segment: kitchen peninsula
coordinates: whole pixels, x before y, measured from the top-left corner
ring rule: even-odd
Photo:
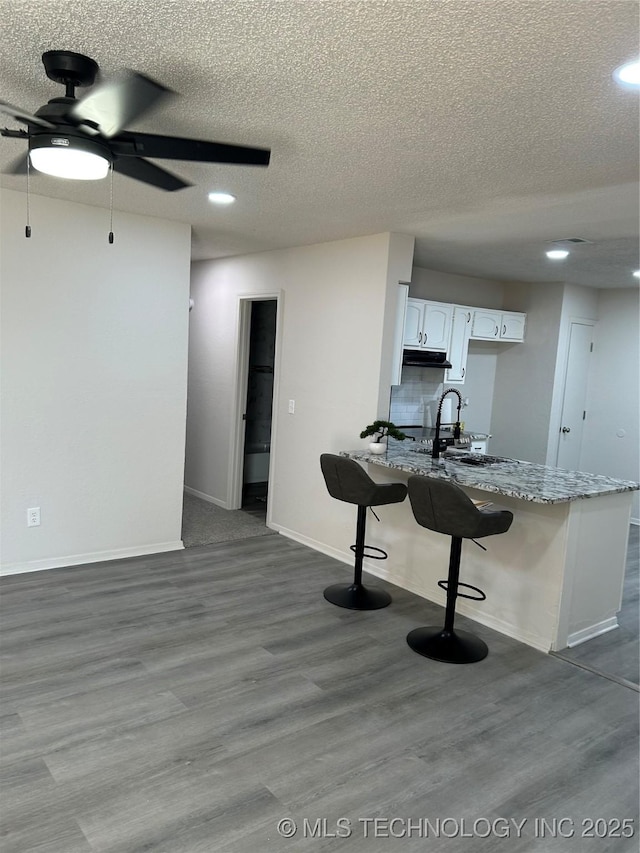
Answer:
[[[465,453],[444,453],[438,460],[431,457],[429,447],[392,441],[384,455],[373,455],[366,451],[344,451],[340,454],[369,465],[369,474],[378,482],[405,480],[410,473],[446,479],[462,487],[474,501],[489,501],[514,513],[514,522],[508,533],[485,542],[486,552],[466,540],[463,549],[461,579],[485,590],[488,599],[480,604],[459,600],[459,613],[544,651],[557,650],[616,628],[623,587],[632,493],[639,484],[581,472],[570,472],[522,461]],[[446,537],[417,526],[408,502],[380,509],[381,525],[369,525],[367,542],[389,552],[388,568],[365,564],[369,572],[438,603],[445,603],[436,581],[446,576],[450,541]]]

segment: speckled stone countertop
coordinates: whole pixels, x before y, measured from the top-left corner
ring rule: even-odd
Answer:
[[[360,461],[406,472],[449,480],[461,486],[509,496],[530,502],[548,504],[561,503],[640,489],[640,484],[583,472],[574,472],[517,460],[471,453],[445,454],[438,459],[433,459],[425,447],[412,443],[393,441],[383,455],[373,455],[366,450],[352,451],[341,451],[340,455]],[[498,460],[492,464],[479,466],[462,462],[464,458],[471,460]]]

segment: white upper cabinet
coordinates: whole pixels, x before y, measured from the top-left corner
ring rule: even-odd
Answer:
[[[423,347],[430,350],[442,351],[447,352],[450,340],[453,311],[453,305],[443,303],[427,302],[426,306],[423,333]]]
[[[526,314],[517,312],[502,312],[500,335],[500,340],[523,341],[524,337],[526,319]]]
[[[474,309],[473,316],[471,337],[475,339],[509,341],[520,342],[524,340],[524,334],[526,319],[526,314],[517,312],[510,312],[487,309]]]
[[[475,339],[490,339],[494,340],[499,339],[500,328],[501,326],[502,312],[498,310],[482,309],[474,309],[473,313],[472,328],[472,337]]]
[[[422,332],[424,320],[424,314],[426,305],[425,301],[412,298],[408,298],[405,313],[404,335],[403,342],[405,348],[419,348],[422,340]]]
[[[468,350],[472,323],[473,308],[454,305],[451,339],[447,357],[453,366],[445,371],[445,383],[460,384],[464,383]]]
[[[445,383],[464,384],[466,375],[469,341],[475,339],[502,342],[520,342],[524,340],[526,313],[520,313],[435,302],[409,297],[407,285],[401,285],[396,313],[396,331],[393,370],[393,384],[401,383],[402,359],[402,349],[429,350],[447,353],[452,367],[445,370]]]
[[[450,341],[453,308],[451,304],[432,302],[408,297],[405,317],[404,338],[404,347],[411,349],[425,349],[429,350],[447,352]]]

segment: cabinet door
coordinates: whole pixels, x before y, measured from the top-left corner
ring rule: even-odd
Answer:
[[[498,339],[501,325],[502,313],[503,312],[485,309],[475,309],[473,315],[472,338],[481,339]]]
[[[524,334],[526,318],[526,314],[515,312],[502,312],[502,318],[500,332],[500,340],[524,341]]]
[[[423,325],[422,349],[446,352],[449,349],[453,308],[451,304],[431,302],[426,302],[426,307]]]
[[[415,349],[419,349],[421,345],[423,336],[423,327],[426,304],[424,300],[415,299],[408,297],[407,302],[405,317],[403,344],[405,348]]]
[[[451,339],[448,355],[452,367],[445,371],[445,381],[449,383],[460,384],[464,383],[469,342],[471,331],[472,308],[460,306],[454,306]]]

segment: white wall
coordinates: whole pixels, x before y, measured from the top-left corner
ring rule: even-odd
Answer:
[[[563,284],[510,284],[506,291],[505,308],[527,312],[527,320],[524,343],[500,345],[496,369],[491,428],[491,452],[508,457],[518,458],[541,464],[546,464],[549,431],[563,299]]]
[[[417,266],[413,268],[409,295],[415,298],[428,299],[436,301],[489,308],[502,308],[504,293],[504,285],[496,281],[442,272]]]
[[[193,264],[191,293],[196,303],[191,316],[185,485],[226,507],[230,493],[228,461],[234,429],[235,393],[237,370],[239,306],[240,296],[280,293],[268,523],[290,536],[326,549],[328,543],[345,551],[353,538],[354,514],[327,495],[319,464],[319,453],[364,446],[358,435],[367,424],[388,411],[393,323],[388,310],[395,304],[397,283],[410,277],[414,240],[403,235],[380,235]],[[295,399],[295,415],[288,414],[288,400]]]
[[[595,329],[594,345],[581,457],[581,469],[595,472],[626,480],[640,481],[640,464],[639,459],[640,435],[639,366],[640,362],[639,295],[637,290],[627,289],[598,290],[598,322]],[[640,522],[639,496],[636,491],[631,517]]]
[[[186,391],[190,230],[188,225],[115,212],[115,243],[108,245],[108,210],[35,196],[31,197],[32,238],[24,238],[25,195],[2,189],[1,202],[0,266],[2,295],[2,571],[19,571],[180,548]],[[35,506],[41,507],[41,527],[26,528],[26,510]]]

